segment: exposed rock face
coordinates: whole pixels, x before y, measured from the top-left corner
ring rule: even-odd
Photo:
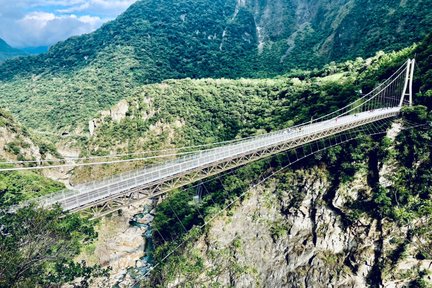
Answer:
[[[118,122],[124,118],[129,109],[129,106],[127,100],[123,100],[121,101],[111,109],[111,116],[113,120],[113,121]]]
[[[366,278],[373,264],[374,241],[378,238],[375,221],[366,220],[364,224],[351,229],[346,229],[337,214],[325,205],[323,198],[330,186],[326,174],[317,168],[309,171],[297,171],[290,174],[282,186],[272,182],[269,187],[261,187],[251,190],[248,199],[236,208],[233,216],[219,219],[211,225],[210,229],[198,246],[201,252],[206,254],[206,264],[211,269],[222,269],[222,273],[215,280],[223,286],[248,287],[357,287],[366,285]],[[339,196],[339,202],[344,202],[348,197]],[[229,250],[229,257],[224,257],[224,250]],[[345,266],[344,262],[356,262]],[[341,195],[347,191],[338,191]]]
[[[339,186],[333,199],[328,199],[328,193],[333,189],[326,170],[321,168],[314,168],[310,170],[299,170],[290,172],[266,185],[251,189],[246,200],[233,209],[231,216],[220,217],[210,225],[207,233],[195,244],[191,255],[196,252],[203,257],[206,272],[192,280],[206,285],[217,283],[224,287],[365,287],[370,285],[374,273],[373,268],[378,262],[386,266],[384,259],[394,252],[395,246],[390,239],[406,236],[407,229],[398,227],[393,223],[386,221],[382,222],[364,214],[350,226],[344,223],[349,215],[347,205],[360,197],[370,197],[371,191],[367,184],[367,173],[359,171],[351,182]],[[430,269],[432,261],[415,259],[411,257],[388,270],[382,276],[382,287],[403,287],[412,280],[409,273]],[[172,287],[191,281],[191,278],[184,275],[178,275],[177,279],[167,286]],[[376,253],[378,249],[382,255],[377,259]],[[207,276],[217,271],[214,278]]]
[[[101,117],[93,120],[89,121],[89,132],[91,136],[93,136],[96,129],[98,127],[104,122],[104,118],[108,116],[115,122],[119,122],[126,117],[126,115],[129,110],[129,104],[126,100],[122,100],[119,102],[109,110],[107,111],[103,111],[100,113]]]
[[[6,126],[0,126],[0,157],[13,160],[17,160],[17,155],[19,154],[24,157],[30,159],[33,157],[40,160],[41,156],[38,148],[29,137],[23,136],[11,129]]]
[[[427,276],[432,266],[432,261],[417,256],[419,249],[430,249],[430,242],[427,237],[413,234],[413,229],[424,229],[428,219],[417,219],[406,225],[380,216],[364,207],[356,210],[355,205],[371,205],[375,191],[371,186],[370,171],[361,167],[352,178],[341,183],[338,177],[332,177],[325,167],[315,167],[310,169],[289,171],[263,185],[250,189],[246,198],[229,212],[210,223],[205,233],[184,252],[185,259],[202,259],[206,272],[191,276],[170,268],[166,271],[177,271],[174,279],[166,286],[173,287],[186,283],[242,287],[407,287],[419,279],[432,283],[432,277]],[[387,187],[392,184],[392,176],[398,165],[393,156],[378,165],[376,179],[378,187]],[[393,141],[401,129],[400,123],[395,123],[386,136]],[[190,260],[191,267],[196,264]]]
[[[39,147],[40,143],[34,141],[33,137],[9,114],[0,109],[0,158],[9,161],[36,161],[35,163],[40,164],[42,160],[56,160],[57,158],[55,151],[45,149],[43,150]],[[68,175],[67,175],[71,168],[60,168],[62,169],[50,170],[45,170],[41,173],[46,177],[61,182],[68,186]]]

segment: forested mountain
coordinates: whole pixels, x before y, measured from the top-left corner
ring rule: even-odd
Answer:
[[[9,58],[26,55],[26,53],[18,49],[16,49],[8,45],[4,40],[0,38],[0,62],[1,62]]]
[[[243,211],[236,205],[206,231],[191,230],[192,241],[157,267],[144,287],[163,287],[172,282],[183,280],[196,285],[225,285],[229,274],[236,285],[248,287],[254,283],[276,286],[286,283],[306,282],[312,286],[340,284],[348,280],[355,284],[368,282],[374,287],[391,281],[421,283],[426,276],[424,267],[431,258],[429,234],[431,223],[422,221],[430,210],[430,164],[429,149],[425,141],[430,141],[430,132],[420,130],[404,133],[398,139],[397,149],[390,146],[388,139],[381,136],[373,139],[366,137],[342,147],[337,147],[312,159],[308,159],[277,177],[270,186],[258,186],[260,196],[250,192],[244,203],[253,210]],[[417,54],[418,68],[416,90],[421,89],[414,102],[427,104],[430,91],[430,40],[429,36],[420,46],[389,54],[381,53],[372,59],[351,61],[329,65],[314,71],[297,71],[291,75],[274,79],[234,80],[216,79],[184,80],[168,80],[158,84],[144,85],[138,88],[135,95],[118,104],[127,108],[112,108],[92,122],[95,126],[85,153],[100,155],[181,146],[187,143],[204,143],[262,133],[308,120],[311,116],[337,107],[358,96],[355,91],[362,87],[366,91],[391,74],[408,58]],[[61,211],[50,212],[30,209],[14,215],[0,213],[2,221],[14,239],[0,243],[0,253],[4,269],[0,284],[18,287],[24,282],[44,286],[54,283],[69,283],[77,277],[89,278],[104,275],[96,266],[73,262],[79,250],[88,254],[104,253],[104,267],[118,261],[118,253],[106,253],[103,242],[112,240],[102,237],[97,247],[87,243],[96,236],[92,227],[71,215],[56,222]],[[188,230],[201,221],[200,214],[212,218],[228,202],[247,190],[261,176],[276,170],[284,163],[284,155],[255,163],[207,184],[208,193],[198,207],[190,200],[195,190],[175,191],[158,207],[153,225],[168,239],[184,236],[183,224]],[[74,242],[66,256],[45,245],[44,237],[34,237],[37,245],[44,244],[39,255],[47,256],[33,266],[30,271],[17,279],[12,278],[21,268],[19,259],[27,259],[26,246],[17,244],[26,233],[19,228],[35,216],[56,232],[53,244]],[[36,174],[7,173],[0,181],[6,184],[0,190],[0,205],[27,199],[43,180]],[[158,262],[177,242],[162,243],[155,233],[156,246],[155,257]],[[288,238],[292,223],[300,220],[316,228],[301,230],[302,237]],[[425,108],[419,108],[406,114],[415,120],[425,122]],[[49,182],[34,192],[44,194],[60,189],[59,185]],[[377,179],[390,174],[392,186],[381,187]],[[246,231],[230,226],[237,219],[246,219],[242,227],[254,227]],[[110,230],[118,218],[113,217],[97,229]],[[390,160],[399,162],[387,164],[395,174],[384,172],[380,163]],[[100,172],[97,168],[74,172],[88,176]],[[179,224],[169,207],[173,207],[183,222]],[[222,253],[205,253],[201,248],[216,249]],[[348,238],[359,244],[348,247],[339,243],[349,243]],[[219,245],[220,237],[227,239],[228,247]],[[330,244],[333,240],[340,244],[336,252]],[[6,113],[0,127],[11,121]],[[288,252],[291,256],[285,261],[278,259]],[[268,222],[250,214],[272,218]],[[40,224],[31,233],[41,234]],[[301,250],[311,254],[310,258],[301,256]],[[228,227],[221,234],[216,227]],[[296,267],[287,272],[287,263]],[[114,166],[109,172],[122,171]],[[259,261],[262,254],[271,256]],[[263,251],[261,247],[269,247],[272,251]],[[68,229],[56,229],[64,224]],[[296,215],[306,215],[301,220]],[[395,275],[388,271],[399,271]]]
[[[47,54],[7,61],[0,66],[0,105],[8,107],[25,124],[37,129],[71,129],[77,122],[83,124],[96,112],[110,106],[131,93],[139,84],[152,83],[171,78],[184,78],[223,77],[227,78],[269,76],[285,73],[292,68],[305,68],[316,67],[333,60],[370,56],[380,49],[388,51],[405,47],[421,39],[432,27],[432,10],[427,0],[413,1],[381,1],[349,0],[329,1],[289,0],[267,1],[204,0],[192,1],[188,0],[170,1],[141,0],[132,5],[125,13],[93,33],[69,39],[52,47]],[[18,107],[26,103],[32,103],[32,107]]]
[[[54,46],[46,56],[21,60],[30,65],[24,66],[17,62],[10,62],[2,72],[1,79],[7,79],[15,74],[64,71],[84,66],[98,57],[98,54],[125,47],[134,48],[129,56],[138,61],[137,76],[142,82],[152,82],[167,78],[190,77],[251,76],[265,72],[272,74],[283,72],[288,68],[317,66],[335,60],[347,59],[359,56],[371,56],[377,51],[383,49],[388,51],[405,47],[423,38],[432,27],[432,13],[429,1],[421,0],[412,2],[391,0],[391,1],[340,0],[336,1],[284,0],[273,1],[231,0],[169,1],[141,0],[133,5],[117,19],[105,25],[96,32],[67,40]]]
[[[49,47],[47,46],[38,46],[36,47],[29,47],[21,48],[20,50],[28,54],[32,55],[36,55],[44,53],[48,51]]]
[[[55,165],[46,171],[0,171],[0,287],[47,287],[63,285],[85,287],[122,286],[163,287],[171,286],[240,287],[425,287],[431,283],[432,251],[432,164],[431,160],[432,82],[432,34],[423,38],[432,28],[432,8],[429,0],[201,0],[139,0],[123,14],[93,33],[71,38],[52,47],[47,54],[7,60],[0,64],[0,168],[13,167],[29,168],[38,165]],[[387,130],[387,134],[363,135],[353,141],[325,150],[286,168],[294,151],[282,153],[206,179],[199,185],[176,189],[144,209],[133,204],[99,221],[92,222],[82,213],[63,213],[59,207],[48,210],[31,206],[11,212],[10,206],[61,190],[64,185],[45,176],[73,185],[162,161],[156,157],[144,160],[140,155],[156,155],[166,150],[248,137],[307,122],[353,101],[393,74],[407,59],[416,57],[414,107],[405,107],[397,120],[364,127],[366,131]],[[71,157],[85,162],[115,159],[116,163],[77,167],[60,165],[74,162]]]

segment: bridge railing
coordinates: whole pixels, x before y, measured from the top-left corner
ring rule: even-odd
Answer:
[[[405,65],[401,66],[396,72],[370,92],[344,107],[306,123],[289,127],[285,129],[261,135],[248,137],[240,140],[228,141],[228,145],[202,150],[195,154],[182,156],[168,161],[163,164],[157,164],[141,169],[124,173],[101,180],[89,182],[82,185],[76,186],[74,190],[65,190],[57,194],[41,198],[41,202],[45,202],[49,205],[64,199],[76,196],[77,192],[81,194],[92,191],[95,193],[102,193],[101,189],[115,190],[122,189],[121,185],[127,184],[136,185],[142,180],[151,179],[156,175],[161,177],[179,169],[184,169],[191,163],[194,165],[203,165],[203,161],[214,161],[220,158],[252,149],[256,149],[270,145],[277,140],[285,141],[288,137],[303,137],[307,131],[325,129],[330,122],[340,119],[345,116],[366,111],[373,111],[387,107],[398,107],[400,98],[404,91],[404,86],[409,67],[409,60]]]
[[[84,205],[93,201],[98,198],[103,198],[144,184],[151,183],[155,180],[172,176],[185,171],[191,170],[225,159],[231,158],[241,154],[245,154],[288,141],[292,141],[315,133],[319,133],[328,129],[332,126],[339,126],[356,121],[360,121],[371,117],[368,112],[361,115],[344,117],[332,122],[311,124],[304,129],[291,130],[289,134],[286,130],[255,140],[251,140],[205,151],[203,151],[198,154],[182,158],[182,161],[177,160],[158,166],[158,169],[144,169],[135,177],[124,179],[114,183],[105,183],[99,186],[80,191],[79,194],[75,193],[62,194],[47,198],[43,201],[46,205],[50,205],[56,202],[61,202],[66,209],[76,207],[73,205]],[[394,108],[393,110],[383,111],[376,111],[377,115],[391,114],[397,112],[399,108]]]

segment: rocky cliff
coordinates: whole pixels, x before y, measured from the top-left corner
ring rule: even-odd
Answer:
[[[398,49],[402,48],[401,42],[395,41],[395,35],[411,38],[403,45],[408,46],[411,41],[418,41],[426,34],[416,27],[424,24],[432,25],[428,20],[426,2],[418,1],[411,3],[404,1],[389,1],[385,2],[344,0],[333,1],[283,0],[274,1],[238,0],[233,18],[233,22],[240,17],[240,11],[244,10],[251,14],[254,20],[254,28],[256,32],[257,45],[259,53],[263,58],[274,57],[274,61],[269,63],[275,70],[278,64],[281,67],[290,67],[293,62],[298,66],[305,67],[331,61],[352,58],[359,56],[371,56],[371,51]],[[408,37],[409,31],[413,28],[423,36],[418,37],[413,35]],[[401,35],[402,31],[407,34]]]
[[[162,273],[163,279],[169,280],[167,287],[183,286],[207,286],[216,285],[238,287],[403,287],[410,285],[416,287],[432,280],[428,275],[432,265],[432,261],[418,255],[418,251],[430,246],[429,238],[411,233],[417,228],[428,229],[426,219],[418,219],[404,225],[385,217],[377,217],[376,211],[368,211],[367,203],[373,199],[374,189],[367,169],[360,169],[347,181],[339,181],[339,175],[332,175],[326,166],[315,166],[310,168],[290,170],[263,185],[250,189],[245,199],[235,205],[232,209],[211,223],[204,234],[184,250],[182,260],[186,261],[187,273],[170,262]],[[379,174],[379,185],[388,186],[395,185],[391,181],[393,175],[399,168],[395,159],[391,157],[376,166]],[[388,134],[391,140],[401,128],[395,124]],[[193,267],[202,267],[195,271]]]
[[[50,161],[55,161],[61,157],[55,146],[47,141],[30,133],[28,129],[16,121],[10,113],[0,108],[0,157],[2,164],[11,161],[17,161],[26,166],[31,166],[40,165],[45,162]],[[63,169],[41,171],[43,172],[40,173],[49,178],[68,184],[68,174],[71,169],[61,168]]]

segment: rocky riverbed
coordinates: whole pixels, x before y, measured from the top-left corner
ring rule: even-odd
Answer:
[[[133,227],[137,227],[144,231],[142,234],[144,241],[144,255],[138,259],[135,260],[135,265],[127,268],[125,273],[121,274],[119,279],[114,287],[125,287],[125,285],[129,287],[135,287],[135,283],[147,276],[150,270],[153,265],[153,252],[154,248],[153,244],[151,222],[153,221],[155,213],[153,202],[145,205],[142,212],[137,214],[133,216],[129,223]]]
[[[141,279],[147,274],[153,263],[152,254],[153,249],[151,223],[154,217],[154,211],[155,203],[148,199],[123,209],[121,215],[116,214],[101,219],[97,226],[97,230],[99,235],[97,241],[83,251],[78,260],[84,260],[91,265],[98,264],[104,267],[111,267],[110,277],[95,284],[96,287],[131,287],[137,280]]]

